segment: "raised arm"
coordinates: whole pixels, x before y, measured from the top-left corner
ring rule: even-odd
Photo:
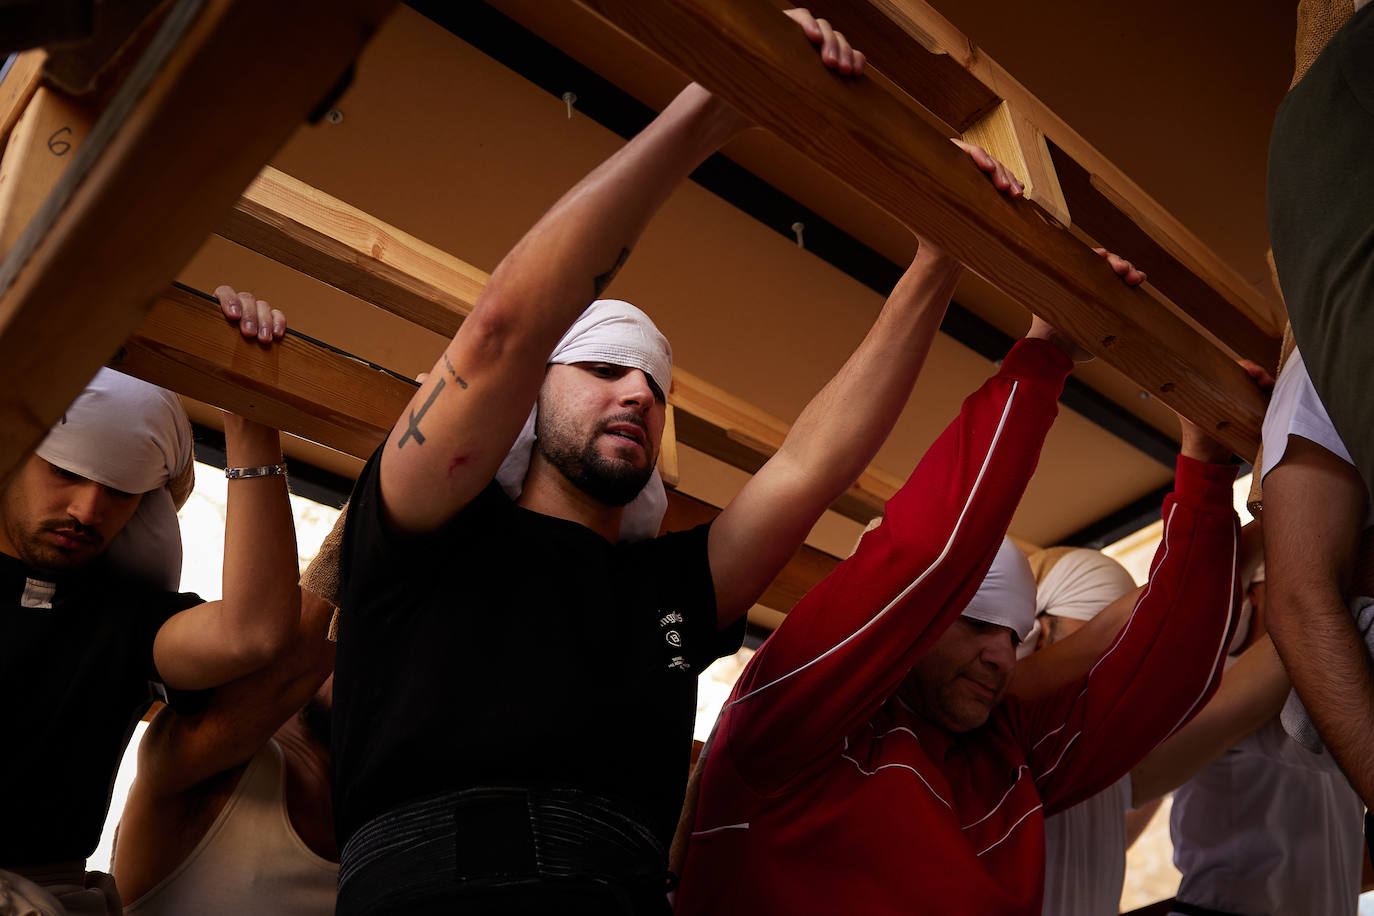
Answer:
[[[270,666],[217,689],[203,713],[184,717],[165,707],[154,718],[139,747],[138,770],[123,811],[112,867],[122,895],[131,901],[146,893],[182,862],[188,844],[168,841],[180,831],[203,823],[187,815],[186,806],[201,800],[207,783],[248,762],[285,721],[306,703],[332,671],[335,645],[325,637],[333,606],[308,592],[302,594],[302,609],[287,650]]]
[[[490,483],[536,400],[550,352],[571,323],[611,282],[653,214],[695,167],[750,124],[697,84],[689,85],[648,127],[564,195],[501,261],[468,317],[396,423],[384,447],[380,471],[382,502],[389,521],[401,530],[418,532],[436,529]],[[823,64],[842,73],[859,72],[864,63],[832,29],[823,33],[808,14],[800,19],[811,40],[820,45]]]
[[[1289,692],[1290,681],[1267,634],[1243,653],[1223,676],[1220,687],[1209,703],[1186,725],[1157,747],[1131,771],[1132,805],[1138,807],[1163,796],[1189,780],[1223,753],[1278,714]]]
[[[1347,607],[1368,495],[1355,467],[1309,439],[1291,435],[1282,459],[1264,478],[1264,531],[1268,585],[1268,627],[1293,683],[1328,748],[1366,804],[1374,804],[1374,677],[1368,652]]]
[[[1227,452],[1186,420],[1174,491],[1163,503],[1164,535],[1152,565],[1150,579],[1120,634],[1083,679],[1037,701],[1008,703],[1007,713],[1017,731],[1048,814],[1056,812],[1095,794],[1122,776],[1161,741],[1180,727],[1206,703],[1220,677],[1225,649],[1230,637],[1237,594],[1238,526],[1232,504],[1231,486],[1235,471]]]
[[[1115,600],[1078,630],[1023,659],[1017,661],[1014,678],[1008,690],[1009,695],[1023,702],[1030,702],[1057,692],[1070,682],[1080,681],[1117,637],[1144,590],[1141,586]]]
[[[966,400],[959,416],[935,442],[901,490],[888,502],[883,524],[863,537],[856,552],[803,598],[751,661],[723,712],[714,754],[728,753],[742,777],[758,791],[768,791],[841,749],[841,741],[895,691],[911,667],[960,613],[987,571],[1037,460],[1042,441],[1057,412],[1057,398],[1073,363],[1061,348],[1042,340],[1025,340],[1013,347],[996,375]]]
[[[921,238],[917,256],[892,291],[876,321],[853,354],[800,414],[777,453],[751,478],[715,521],[710,532],[709,553],[720,625],[727,626],[748,610],[800,546],[819,517],[860,475],[886,439],[908,399],[962,271],[962,266],[933,244]],[[998,188],[1014,198],[1022,195],[1022,185],[998,162],[978,147],[956,141]]]
[[[174,615],[161,626],[154,642],[154,662],[165,684],[173,689],[192,690],[218,686],[257,670],[272,661],[290,639],[299,617],[298,562],[294,525],[285,476],[273,473],[228,480],[222,599],[193,607]],[[227,466],[243,468],[275,467],[283,462],[278,431],[226,412],[224,416]],[[285,319],[265,302],[223,286],[215,291],[226,315],[238,323],[244,334],[267,347],[284,333]]]

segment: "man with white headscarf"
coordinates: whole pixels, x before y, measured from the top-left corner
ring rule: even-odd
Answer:
[[[744,614],[803,541],[815,521],[869,463],[905,403],[953,288],[958,265],[925,244],[856,353],[799,416],[780,449],[709,526],[655,538],[665,503],[654,471],[671,383],[671,350],[645,314],[621,301],[598,299],[654,211],[702,160],[750,124],[699,86],[691,85],[645,130],[562,198],[500,262],[477,305],[357,481],[341,546],[333,756],[341,914],[449,910],[465,912],[650,913],[667,911],[667,849],[681,808],[689,758],[698,672],[741,642]],[[828,67],[856,74],[864,61],[838,34],[801,11],[792,12]],[[1020,192],[1002,167],[978,150],[972,158],[1005,191]]]
[[[1125,817],[1132,804],[1129,774],[1123,776],[1102,792],[1045,820],[1046,880],[1042,911],[1045,916],[1104,916],[1118,912],[1125,871],[1125,858],[1128,842]],[[1081,548],[1054,548],[1031,555],[1030,563],[1036,578],[1037,633],[1020,647],[1046,648],[1074,635],[1118,599],[1137,589],[1133,578],[1119,563],[1099,552]]]
[[[678,912],[695,916],[767,912],[897,914],[919,912],[996,916],[1040,914],[1045,864],[1043,818],[1101,791],[1202,705],[1218,677],[1234,604],[1236,524],[1227,451],[1185,420],[1174,493],[1164,502],[1165,531],[1152,579],[1118,638],[1085,673],[1032,698],[1009,693],[1017,643],[1029,636],[1035,617],[1035,587],[1026,559],[1003,535],[1033,470],[1073,360],[1088,356],[1037,318],[1027,338],[1014,346],[993,378],[974,394],[886,507],[883,524],[864,535],[855,553],[803,598],[749,663],[722,712],[706,763],[678,900]]]
[[[49,889],[48,908],[57,912],[119,912],[119,898],[109,877],[84,870],[84,861],[97,847],[117,767],[135,724],[155,697],[185,710],[195,705],[190,692],[217,686],[261,668],[290,637],[300,611],[294,536],[277,431],[228,414],[225,421],[230,483],[223,600],[204,603],[193,594],[177,594],[182,556],[175,509],[190,494],[192,441],[189,423],[176,395],[109,369],[101,369],[0,492],[0,587],[8,597],[0,622],[0,695],[7,700],[6,751],[0,757],[4,828],[0,837],[0,894],[26,880]],[[284,320],[265,303],[220,287],[221,306],[242,328],[267,344],[284,331]]]

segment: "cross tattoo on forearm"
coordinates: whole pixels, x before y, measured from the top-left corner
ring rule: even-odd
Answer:
[[[408,428],[398,441],[397,448],[403,447],[409,438],[414,438],[418,445],[423,445],[426,437],[419,431],[419,423],[430,408],[446,384],[444,378],[439,378],[435,387],[418,412],[411,410],[408,419]]]

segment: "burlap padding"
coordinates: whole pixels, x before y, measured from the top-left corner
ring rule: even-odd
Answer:
[[[315,556],[300,579],[300,586],[330,603],[336,608],[329,624],[328,639],[337,641],[338,618],[339,566],[340,550],[348,507],[345,505],[331,530],[324,540]]]
[[[1295,45],[1295,69],[1290,89],[1298,83],[1335,34],[1354,12],[1354,0],[1300,0],[1297,9],[1297,23]]]
[[[168,483],[168,489],[174,501],[174,505],[178,511],[183,508],[193,490],[195,481],[194,456],[187,460],[185,466],[179,474]]]

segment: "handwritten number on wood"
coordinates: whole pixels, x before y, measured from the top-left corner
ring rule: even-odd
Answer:
[[[47,141],[48,149],[56,156],[61,157],[70,151],[72,145],[70,141],[61,138],[64,134],[71,135],[72,131],[69,126],[63,126],[52,134]]]

